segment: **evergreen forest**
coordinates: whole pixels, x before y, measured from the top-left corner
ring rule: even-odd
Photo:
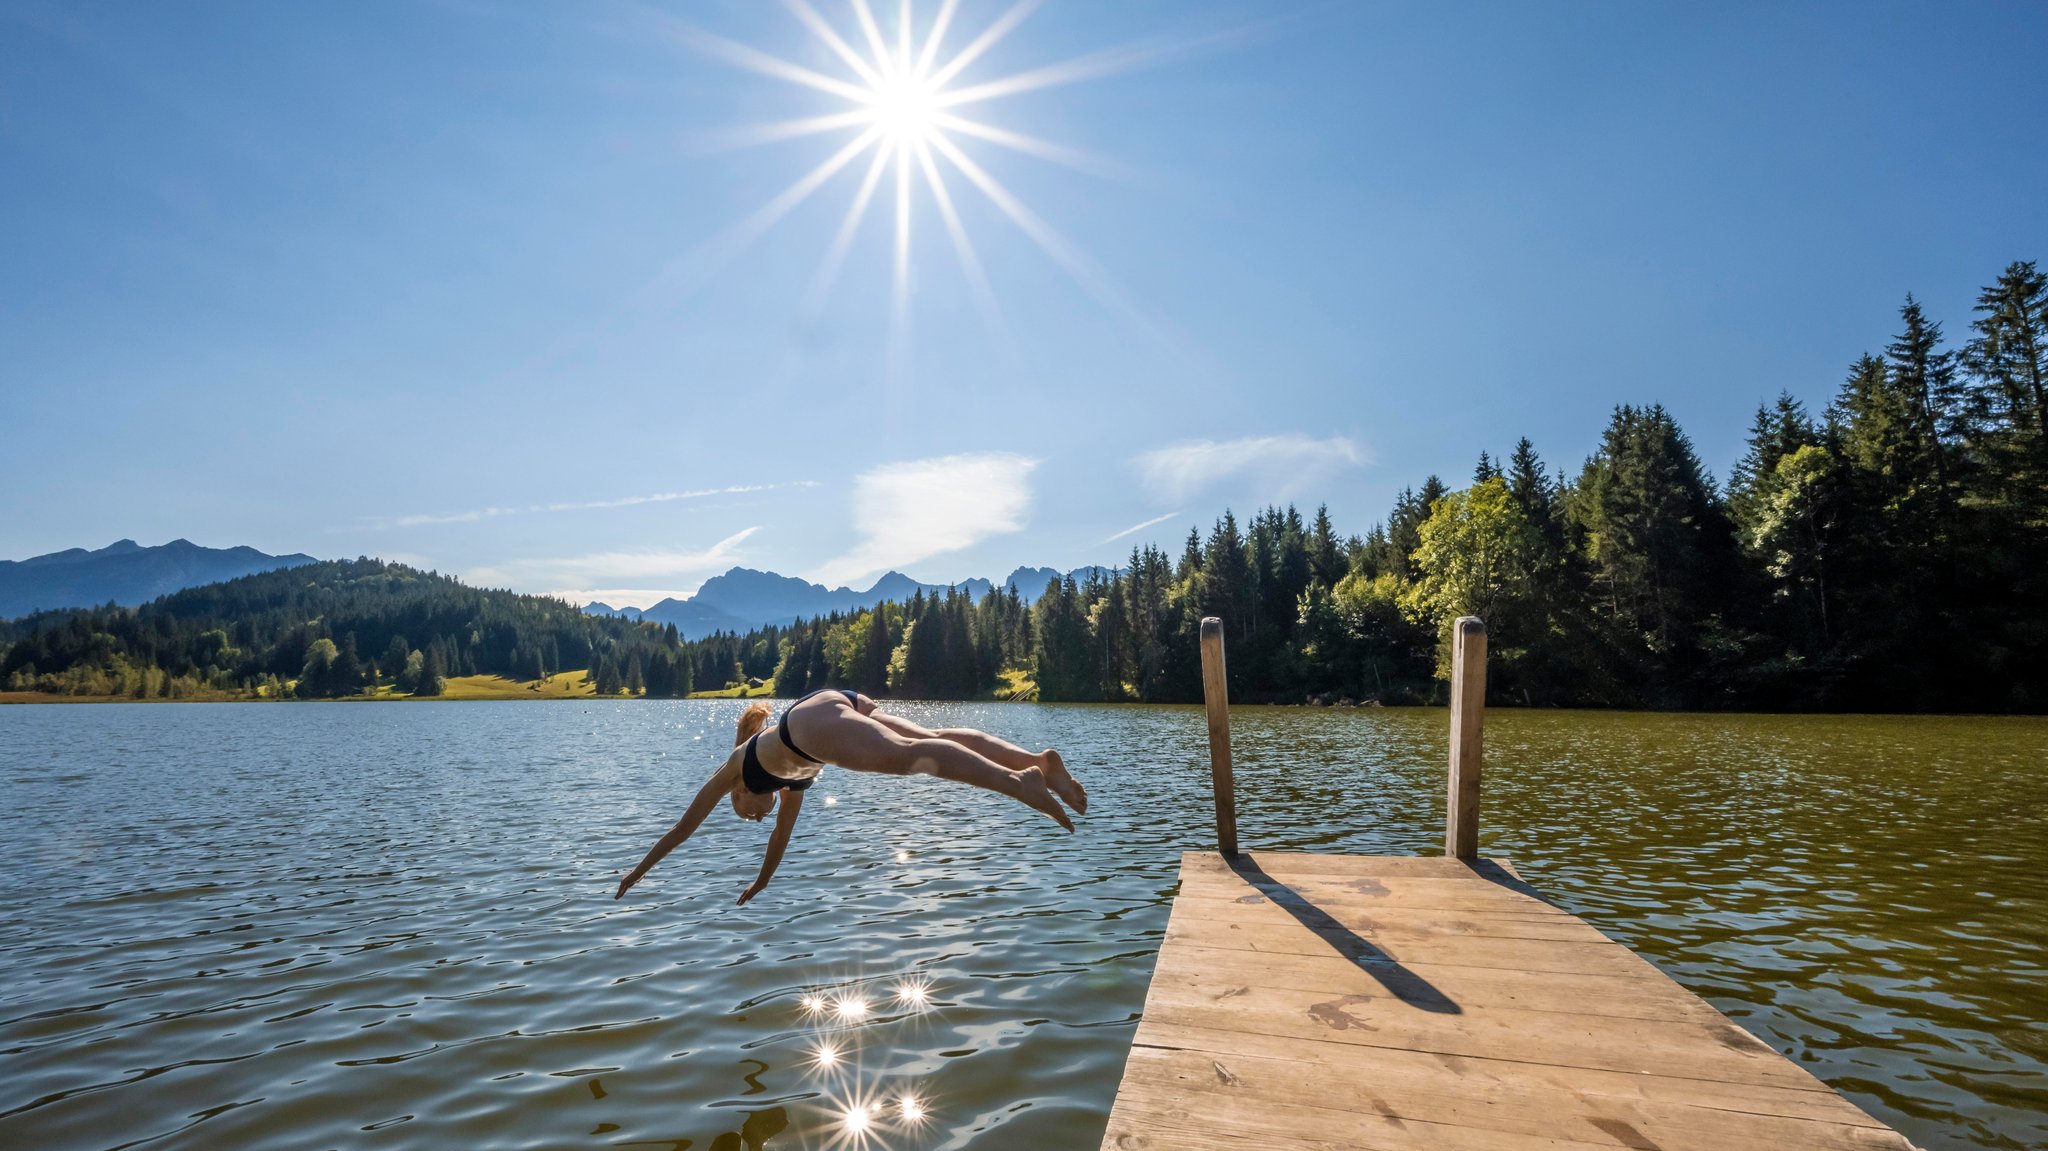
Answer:
[[[1266,508],[1241,521],[1228,511],[1177,551],[1141,547],[1109,573],[1053,581],[1033,603],[1002,587],[976,600],[954,591],[755,631],[683,641],[672,627],[585,614],[561,600],[471,588],[447,577],[369,559],[316,563],[180,592],[143,606],[43,613],[0,625],[0,688],[90,696],[350,696],[377,689],[431,697],[451,675],[587,675],[600,694],[671,698],[757,679],[787,697],[821,687],[851,687],[879,697],[957,699],[1029,693],[1044,701],[1199,701],[1198,626],[1206,614],[1225,620],[1234,701],[1430,703],[1441,699],[1450,621],[1470,613],[1488,622],[1490,700],[1528,706],[1880,711],[2048,711],[2048,276],[2020,261],[1983,289],[1959,343],[1908,296],[1889,344],[1854,361],[1824,411],[1783,395],[1757,410],[1744,454],[1724,483],[1711,476],[1673,416],[1659,405],[1618,407],[1576,473],[1546,463],[1526,438],[1499,456],[1483,452],[1462,487],[1432,476],[1398,494],[1384,521],[1361,534],[1341,534],[1324,509]]]

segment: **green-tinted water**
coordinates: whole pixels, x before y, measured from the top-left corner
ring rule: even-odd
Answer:
[[[904,704],[924,722],[983,726],[1032,745],[1060,745],[1096,798],[1076,837],[1000,798],[936,782],[826,773],[775,886],[743,909],[730,905],[753,871],[765,831],[721,815],[623,903],[609,892],[728,742],[734,703],[0,707],[7,799],[0,843],[0,1146],[43,1147],[817,1147],[840,1138],[850,1105],[913,1094],[931,1109],[919,1124],[879,1112],[873,1142],[897,1147],[1091,1147],[1101,1133],[1167,915],[1178,851],[1211,844],[1202,725],[1195,709]],[[1492,713],[1482,846],[1928,1149],[2048,1145],[2048,897],[2048,723],[2040,720]],[[1445,712],[1238,709],[1240,824],[1247,846],[1370,853],[1435,852],[1441,841]],[[821,991],[835,1002],[866,996],[864,1017],[807,1016],[804,997]],[[929,1006],[896,999],[905,981],[929,981]]]

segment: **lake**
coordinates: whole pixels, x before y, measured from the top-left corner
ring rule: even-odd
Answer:
[[[1101,1136],[1167,919],[1180,851],[1214,847],[1203,724],[1195,708],[895,704],[924,724],[982,726],[1028,746],[1059,746],[1094,800],[1073,837],[1016,803],[954,784],[826,770],[774,885],[739,908],[768,830],[721,813],[622,902],[611,891],[730,746],[735,701],[623,702],[30,706],[0,708],[6,815],[0,842],[0,1146],[28,1148],[658,1148],[733,1151],[766,1147],[1092,1148]],[[1493,711],[1481,850],[1512,859],[1525,877],[1927,1149],[2048,1146],[2048,719],[1746,716]],[[1242,841],[1250,847],[1388,854],[1441,851],[1446,745],[1444,710],[1234,709]],[[880,1105],[870,1139],[845,1127],[850,1108]]]

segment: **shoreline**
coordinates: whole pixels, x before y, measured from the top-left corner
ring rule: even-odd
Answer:
[[[731,688],[673,699],[642,697],[520,693],[415,696],[393,693],[320,699],[279,698],[220,695],[165,699],[137,699],[120,696],[71,696],[29,692],[0,692],[0,707],[45,705],[172,704],[296,704],[463,703],[509,701],[605,701],[623,704],[745,699],[775,703],[792,701],[798,697],[776,696],[766,687],[741,695]],[[1529,714],[1594,714],[1601,715],[1734,718],[1744,716],[1828,719],[2048,721],[2048,713],[1982,712],[1689,710],[1636,708],[1542,707],[1488,703],[1488,713]],[[1298,702],[1231,703],[1231,709],[1350,712],[1445,710],[1447,704],[1430,703],[1321,705]],[[1202,703],[1149,703],[1141,701],[1055,701],[1047,706],[1084,707],[1202,708]],[[881,697],[879,703],[981,704],[1043,701],[991,699],[937,699]]]
[[[552,701],[613,699],[622,702],[643,701],[648,696],[597,696],[592,683],[582,671],[570,671],[540,680],[519,681],[488,675],[453,677],[444,680],[444,691],[437,695],[418,695],[397,691],[387,686],[374,691],[345,696],[321,698],[210,691],[170,698],[121,695],[73,695],[35,691],[0,691],[0,705],[137,703],[144,704],[211,703],[364,703],[465,702],[496,700]],[[765,685],[759,688],[740,687],[690,693],[682,699],[774,699],[772,688]]]

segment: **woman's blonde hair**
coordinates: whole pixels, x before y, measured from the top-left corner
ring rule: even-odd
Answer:
[[[764,702],[756,702],[751,704],[743,711],[738,720],[734,746],[737,747],[762,730],[772,712],[772,706]]]

